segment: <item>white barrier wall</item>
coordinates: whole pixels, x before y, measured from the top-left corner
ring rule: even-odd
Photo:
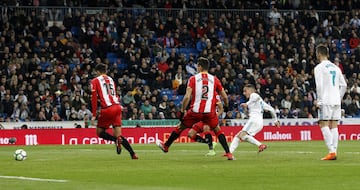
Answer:
[[[20,129],[22,125],[26,124],[29,129],[55,129],[74,128],[79,124],[83,129],[86,123],[83,121],[60,121],[56,122],[48,121],[33,121],[29,122],[4,122],[0,123],[1,126],[5,129]],[[312,126],[317,125],[317,119],[280,119],[282,126]],[[345,118],[338,123],[341,125],[360,125],[360,118]],[[232,120],[228,120],[227,123],[228,126],[244,126],[247,120],[242,120],[234,119]],[[176,125],[163,124],[159,123],[160,124],[152,124],[146,125],[146,119],[141,127],[171,127]],[[273,120],[269,119],[264,119],[264,126],[273,126]],[[135,125],[125,125],[122,127],[135,127]],[[88,127],[94,127],[93,125]]]

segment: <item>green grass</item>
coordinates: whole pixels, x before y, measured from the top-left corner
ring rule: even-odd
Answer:
[[[241,143],[235,154],[237,160],[229,161],[222,157],[223,152],[221,146],[217,146],[217,155],[213,157],[204,156],[207,151],[207,145],[195,143],[183,144],[178,143],[173,145],[167,154],[162,153],[154,144],[146,145],[133,145],[140,159],[131,161],[129,154],[124,149],[121,155],[116,155],[114,145],[31,146],[22,147],[18,146],[4,146],[0,148],[0,176],[18,176],[36,178],[69,180],[65,182],[36,181],[17,179],[7,179],[0,177],[0,189],[66,189],[70,190],[77,189],[106,189],[165,190],[182,190],[186,189],[199,190],[219,190],[242,189],[247,190],[254,189],[258,190],[285,189],[304,190],[329,189],[334,190],[338,189],[347,190],[360,188],[360,154],[358,141],[341,141],[337,161],[319,161],[327,152],[323,141],[313,141],[309,142],[268,142],[269,148],[258,155],[256,147],[246,143]],[[28,154],[28,159],[24,161],[14,161],[13,152],[18,148],[24,148]]]

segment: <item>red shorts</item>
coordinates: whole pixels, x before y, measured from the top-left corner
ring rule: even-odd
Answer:
[[[203,132],[204,124],[202,121],[201,122],[195,123],[192,128],[193,129],[198,133],[202,133]]]
[[[122,124],[122,120],[121,122],[122,117],[122,113],[121,106],[119,105],[114,105],[100,110],[100,114],[99,114],[97,127],[108,129],[111,126],[121,126]]]
[[[205,124],[201,121],[199,122],[194,124],[192,128],[194,130],[198,133],[200,133],[204,132],[204,128]],[[210,129],[214,129],[216,126],[214,128],[210,128]]]
[[[208,124],[211,129],[217,127],[219,122],[217,115],[214,111],[214,113],[197,113],[193,112],[190,108],[190,110],[188,110],[184,117],[183,122],[184,125],[188,128],[192,128],[193,125],[199,122],[203,122],[203,124]]]

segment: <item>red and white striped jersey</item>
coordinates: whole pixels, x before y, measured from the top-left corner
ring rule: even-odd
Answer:
[[[114,82],[112,78],[106,75],[101,75],[97,77],[93,79],[92,79],[91,83],[92,99],[92,111],[93,115],[96,115],[97,105],[97,101],[99,97],[101,109],[102,108],[104,108],[109,107],[113,105],[120,105],[120,100],[118,96],[116,94],[116,87]]]
[[[216,104],[217,100],[216,95],[220,93],[223,89],[223,85],[222,87],[220,80],[216,77],[208,73],[199,73],[189,78],[188,87],[192,88],[192,95],[191,99],[190,108],[193,112],[198,113],[206,113],[215,112],[216,110]]]

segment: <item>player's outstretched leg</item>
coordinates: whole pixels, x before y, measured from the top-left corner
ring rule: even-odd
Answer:
[[[104,131],[99,132],[98,135],[99,137],[105,140],[115,141],[113,142],[115,142],[117,138],[115,136],[111,135],[104,130]]]
[[[227,156],[228,160],[235,160],[235,159],[233,155],[229,150],[229,149],[228,145],[226,141],[225,135],[221,133],[221,134],[218,135],[218,139],[219,141],[226,153],[226,158]]]
[[[258,146],[258,153],[263,152],[266,148],[267,150],[267,145],[263,144],[262,144],[256,139],[252,136],[248,135],[245,135],[242,139],[248,142],[257,146]]]
[[[246,141],[257,146],[258,148],[258,153],[263,152],[266,148],[267,150],[267,145],[263,144],[260,142],[254,137],[250,135],[245,131],[241,131],[239,135],[238,136],[241,140]]]
[[[229,149],[231,153],[235,153],[234,152],[239,145],[240,141],[240,139],[238,135],[236,135],[233,139],[231,143],[230,142],[230,146]]]
[[[222,132],[219,126],[218,126],[212,130],[214,131],[216,136],[217,136],[219,141],[223,148],[225,152],[225,156],[229,159],[227,160],[235,160],[234,156],[233,155],[229,150],[229,149],[225,136]]]
[[[98,126],[97,131],[97,135],[101,138],[105,140],[109,140],[115,142],[115,145],[117,154],[120,154],[121,152],[121,140],[122,142],[121,138],[118,138],[112,135],[111,135],[104,130],[106,129],[100,128]]]
[[[259,150],[258,151],[259,153],[265,150],[266,148],[267,150],[267,145],[263,144],[262,144],[258,146]]]
[[[169,152],[168,151],[168,147],[164,145],[164,144],[161,140],[157,139],[156,141],[156,145],[165,153]]]
[[[183,131],[177,128],[176,130],[172,131],[171,135],[170,136],[166,142],[164,144],[161,140],[157,139],[156,141],[156,145],[165,153],[167,153],[169,148],[174,141],[179,137],[181,132]]]
[[[127,140],[127,139],[122,136],[120,136],[121,138],[122,143],[121,143],[125,149],[129,152],[132,159],[138,159],[137,155],[136,154],[133,150],[131,146]]]

